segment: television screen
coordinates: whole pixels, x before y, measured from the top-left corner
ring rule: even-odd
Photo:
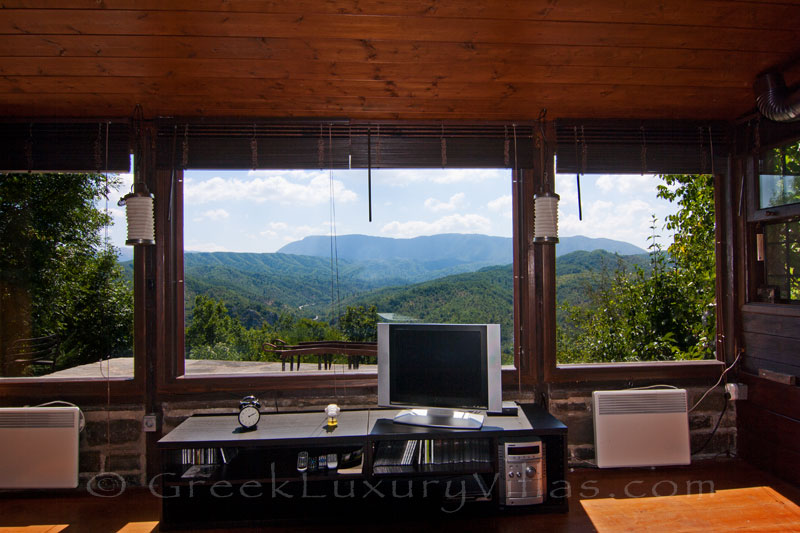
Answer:
[[[488,409],[488,392],[485,377],[487,369],[485,330],[479,327],[445,328],[433,327],[396,327],[390,329],[390,401],[396,405],[419,406],[432,406],[448,408]]]
[[[499,410],[501,402],[500,377],[500,338],[499,325],[493,324],[382,324],[378,324],[379,402],[381,406],[427,407],[453,409],[484,410]]]

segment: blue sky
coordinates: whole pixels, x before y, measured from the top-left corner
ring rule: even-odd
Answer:
[[[285,244],[310,235],[328,235],[331,227],[330,197],[332,188],[335,201],[336,234],[341,235],[355,233],[387,237],[405,238],[438,233],[475,233],[511,237],[511,173],[508,169],[372,170],[372,222],[368,221],[367,171],[363,170],[321,171],[187,171],[184,182],[184,204],[185,250],[197,251],[274,252]],[[560,195],[559,230],[560,236],[581,235],[622,240],[646,249],[651,217],[654,213],[662,226],[666,215],[675,211],[675,206],[656,198],[655,187],[661,181],[654,175],[589,175],[581,177],[583,220],[578,221],[576,175],[556,175],[556,192]],[[118,246],[124,246],[125,226],[123,209],[116,206],[116,199],[130,189],[131,175],[122,175],[121,193],[112,192],[109,207],[116,224],[109,230],[110,239]],[[664,231],[660,231],[664,243],[668,237]]]

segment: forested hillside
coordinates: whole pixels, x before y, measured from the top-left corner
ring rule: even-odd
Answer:
[[[193,357],[258,359],[258,350],[253,347],[274,337],[308,340],[316,336],[335,338],[348,337],[341,329],[341,315],[355,310],[355,320],[366,319],[370,309],[380,313],[400,314],[419,321],[439,323],[497,323],[501,325],[503,360],[505,364],[513,363],[513,270],[511,264],[485,266],[481,263],[447,264],[443,261],[412,259],[341,259],[334,265],[329,258],[281,253],[268,254],[219,252],[213,253],[186,252],[185,257],[185,284],[186,326],[192,331]],[[564,324],[566,307],[589,305],[589,295],[617,271],[650,270],[649,254],[622,256],[603,250],[581,250],[556,257],[558,321]],[[216,341],[198,341],[195,307],[199,301],[203,306],[201,320],[205,333],[210,326]],[[224,347],[225,343],[234,346],[234,352]],[[461,258],[472,258],[467,250]]]

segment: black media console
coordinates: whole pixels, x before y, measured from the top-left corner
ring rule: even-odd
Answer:
[[[161,528],[168,529],[247,526],[285,522],[295,523],[311,520],[339,523],[378,520],[390,508],[393,516],[419,517],[428,512],[443,516],[472,513],[563,512],[567,510],[565,483],[567,427],[536,404],[522,404],[516,416],[488,416],[481,431],[404,426],[391,422],[396,410],[345,410],[339,415],[337,428],[327,428],[324,412],[264,414],[255,431],[241,432],[235,415],[193,415],[159,441],[162,460],[160,487],[163,503]],[[504,488],[525,482],[526,477],[535,480],[542,476],[542,503],[527,504],[524,498],[514,500]],[[513,463],[514,457],[505,454],[513,445],[518,454],[541,450],[541,463]],[[307,451],[309,460],[304,472],[298,471],[298,453]],[[329,457],[339,464],[335,469],[326,465]],[[541,441],[540,449],[528,444]]]

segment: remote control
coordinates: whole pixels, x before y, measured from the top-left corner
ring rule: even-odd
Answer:
[[[323,471],[327,469],[327,459],[326,455],[323,455],[319,456],[318,461],[319,470]]]
[[[298,452],[297,463],[297,470],[300,472],[305,472],[308,467],[309,459],[308,452],[304,451]]]
[[[311,457],[310,459],[309,457],[308,471],[311,472],[316,472],[318,468],[318,461],[316,457]]]
[[[338,463],[337,454],[333,453],[329,453],[328,455],[327,453],[327,467],[332,470],[337,469],[338,465]]]

